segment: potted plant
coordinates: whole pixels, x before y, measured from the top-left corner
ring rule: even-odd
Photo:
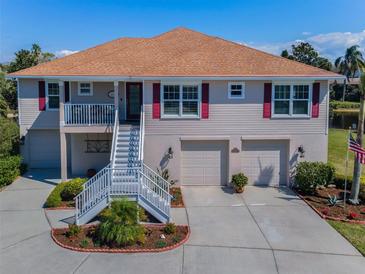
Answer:
[[[246,186],[248,182],[248,178],[242,173],[237,173],[239,174],[234,174],[232,177],[232,183],[234,187],[236,192],[238,193],[242,193],[244,190],[245,184]]]

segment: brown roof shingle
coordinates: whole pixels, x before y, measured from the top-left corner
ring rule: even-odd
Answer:
[[[10,74],[8,76],[129,76],[133,77],[164,76],[208,76],[212,77],[217,76],[223,77],[228,76],[314,76],[329,77],[338,76],[338,74],[276,56],[236,43],[183,28],[178,28],[151,38],[122,38],[58,59]]]

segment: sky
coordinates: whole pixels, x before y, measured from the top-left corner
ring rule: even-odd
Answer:
[[[38,43],[44,51],[55,53],[59,57],[103,43],[119,37],[151,37],[178,27],[185,27],[240,43],[272,53],[277,54],[297,41],[308,41],[324,56],[333,60],[337,57],[343,55],[346,48],[355,44],[359,44],[364,52],[365,46],[365,0],[253,0],[249,1],[217,0],[185,1],[150,0],[145,1],[131,0],[119,1],[105,0],[101,1],[91,0],[0,0],[0,62],[9,62],[14,56],[14,52],[21,49],[29,49],[33,43]]]

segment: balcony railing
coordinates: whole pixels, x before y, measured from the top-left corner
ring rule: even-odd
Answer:
[[[64,121],[65,125],[112,125],[114,122],[115,109],[113,104],[64,104]]]

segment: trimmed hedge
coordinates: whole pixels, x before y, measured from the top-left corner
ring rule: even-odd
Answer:
[[[21,163],[21,159],[22,160],[20,156],[9,156],[1,158],[0,159],[0,187],[2,187],[11,184],[16,178],[17,177],[25,172],[27,168],[26,165]]]
[[[335,178],[333,183],[335,184],[337,188],[343,189],[345,185],[345,177],[344,175],[336,174]],[[348,176],[347,179],[347,189],[350,190],[352,185],[352,176]],[[361,177],[360,180],[362,185],[365,185],[365,177]]]
[[[333,109],[358,109],[360,108],[360,104],[359,102],[339,101],[330,101],[330,108]]]
[[[305,162],[300,162],[297,166],[295,170],[294,179],[294,186],[302,192],[306,194],[311,194],[315,193],[317,187],[321,185],[326,186],[332,183],[334,179],[335,175],[335,168],[328,164],[320,162],[313,162],[303,161]]]
[[[57,207],[61,206],[63,201],[72,201],[83,189],[83,184],[88,180],[85,178],[76,178],[69,181],[60,183],[54,188],[48,197],[46,202],[45,205],[47,207]]]

